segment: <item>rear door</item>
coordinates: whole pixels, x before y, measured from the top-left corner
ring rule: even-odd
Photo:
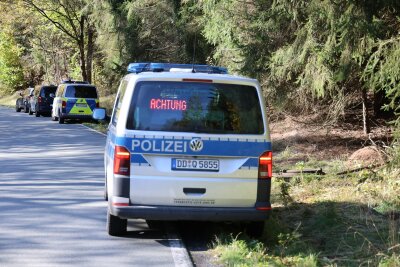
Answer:
[[[51,108],[53,104],[54,96],[56,92],[57,87],[55,86],[45,86],[47,87],[42,87],[40,94],[38,98],[38,102],[41,107],[46,110]],[[53,97],[49,96],[52,95],[53,95]]]
[[[92,86],[82,85],[77,84],[75,85],[69,85],[66,90],[65,94],[66,102],[66,113],[69,115],[85,115],[89,116],[92,115],[94,109],[98,104],[98,97],[96,87]]]
[[[231,84],[192,82],[147,81],[138,83],[135,87],[126,126],[128,131],[126,136],[116,141],[131,150],[131,200],[133,204],[227,207],[251,207],[255,204],[257,192],[258,158],[263,152],[271,149],[263,121],[261,101],[255,86]]]

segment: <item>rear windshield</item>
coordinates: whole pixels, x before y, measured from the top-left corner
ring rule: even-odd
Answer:
[[[69,86],[68,86],[65,93],[65,97],[78,98],[97,98],[97,94],[96,87],[92,86],[85,86],[75,85],[71,85]]]
[[[128,118],[127,128],[134,130],[163,131],[234,134],[264,134],[264,129],[260,104],[256,88],[251,86],[227,84],[187,82],[172,82],[149,81],[138,83],[134,91],[132,103]]]
[[[50,97],[50,93],[55,94],[57,87],[55,86],[49,86],[47,87],[42,87],[41,91],[40,92],[40,96],[43,97]]]

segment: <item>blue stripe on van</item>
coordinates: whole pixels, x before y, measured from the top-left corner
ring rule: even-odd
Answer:
[[[190,144],[191,139],[176,139],[168,137],[115,137],[110,139],[118,145],[124,146],[132,152],[130,153],[139,154],[154,154],[177,155],[204,156],[222,156],[245,157],[258,157],[265,151],[272,150],[271,142],[260,140],[244,140],[232,138],[228,139],[219,139],[219,140],[200,138],[203,143],[203,148],[199,151],[194,151],[190,149]]]
[[[77,101],[77,99],[67,99],[66,104],[66,109],[65,113],[69,113],[76,103]]]
[[[135,163],[141,165],[141,164],[150,165],[148,162],[142,155],[138,154],[131,154],[131,163]]]
[[[258,167],[258,163],[259,161],[258,157],[256,158],[250,158],[243,164],[241,168],[248,167]]]
[[[92,111],[96,108],[96,100],[94,99],[86,99],[86,101],[88,105]]]

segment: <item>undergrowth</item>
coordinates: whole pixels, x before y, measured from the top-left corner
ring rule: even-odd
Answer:
[[[15,93],[11,95],[0,95],[0,105],[10,107],[15,107],[15,103],[18,97],[18,93]]]
[[[394,162],[399,159],[399,150],[391,151],[391,164],[376,169],[367,168],[357,172],[335,175],[345,169],[344,163],[340,161],[320,162],[313,160],[298,163],[290,168],[300,169],[324,166],[327,175],[310,175],[300,173],[296,176],[289,179],[273,179],[272,202],[274,206],[271,217],[266,221],[264,235],[257,240],[251,239],[244,234],[230,236],[225,233],[218,236],[213,244],[213,251],[218,257],[218,262],[226,266],[381,266],[389,267],[400,266],[400,236],[399,232],[400,214],[400,168]],[[282,157],[289,157],[289,148]]]

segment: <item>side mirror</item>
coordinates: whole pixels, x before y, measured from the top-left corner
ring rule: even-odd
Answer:
[[[49,97],[54,98],[55,96],[55,94],[54,93],[51,93],[50,92]]]
[[[92,118],[95,120],[102,121],[106,119],[106,109],[104,108],[95,108],[93,111]]]

